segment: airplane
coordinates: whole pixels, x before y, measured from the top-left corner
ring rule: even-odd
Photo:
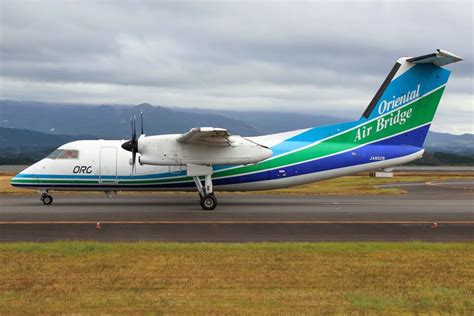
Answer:
[[[54,201],[48,193],[52,190],[74,190],[103,191],[109,196],[112,192],[140,190],[159,190],[198,191],[202,210],[216,209],[217,201],[213,191],[232,191],[265,190],[294,186],[367,171],[384,170],[421,158],[424,152],[423,144],[443,93],[450,74],[443,66],[461,61],[460,57],[438,48],[434,53],[415,57],[399,58],[358,120],[332,125],[316,127],[256,137],[244,137],[230,134],[226,128],[196,127],[182,134],[148,136],[144,134],[143,113],[141,113],[141,134],[137,139],[135,117],[131,118],[132,136],[130,140],[84,140],[71,142],[61,146],[45,158],[27,168],[12,178],[11,185],[22,188],[36,188],[41,195],[40,200],[47,206]]]

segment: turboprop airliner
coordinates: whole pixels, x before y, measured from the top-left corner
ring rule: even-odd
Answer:
[[[141,134],[137,139],[135,117],[131,118],[132,134],[131,140],[86,140],[70,142],[58,148],[45,158],[29,167],[12,178],[11,186],[38,189],[44,204],[51,204],[54,198],[48,193],[52,190],[89,190],[111,192],[134,190],[175,190],[190,191],[195,190],[199,193],[201,207],[205,210],[213,210],[218,203],[213,191],[233,191],[264,190],[288,187],[356,173],[389,168],[410,162],[421,157],[424,151],[423,144],[451,72],[442,66],[463,60],[452,53],[439,49],[434,53],[416,57],[403,57],[398,60],[361,116],[358,120],[334,125],[310,128],[263,136],[247,137],[231,135],[226,128],[196,127],[182,134],[147,136],[143,130],[143,114],[141,121]]]

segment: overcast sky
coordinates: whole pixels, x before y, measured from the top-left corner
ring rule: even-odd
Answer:
[[[359,117],[398,58],[426,54],[440,47],[464,58],[463,62],[449,66],[452,74],[433,126],[433,130],[457,133],[473,132],[473,6],[471,1],[416,1],[338,2],[330,1],[308,2],[283,2],[169,1],[48,1],[0,0],[0,99],[28,100],[99,104],[138,104],[144,102],[163,106],[242,110],[264,110],[336,115],[354,119]]]

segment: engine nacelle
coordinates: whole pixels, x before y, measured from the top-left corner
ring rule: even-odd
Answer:
[[[189,164],[202,165],[232,165],[251,164],[256,163],[271,157],[273,153],[269,148],[259,145],[240,136],[229,136],[229,143],[210,145],[206,144],[186,143],[177,142],[179,135],[160,135],[158,136],[141,136],[138,140],[138,151],[140,154],[139,161],[141,164],[160,165],[185,165]]]

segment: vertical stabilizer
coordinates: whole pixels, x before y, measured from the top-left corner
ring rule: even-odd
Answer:
[[[398,60],[384,81],[361,117],[361,122],[372,122],[373,130],[380,132],[385,130],[389,137],[391,129],[395,133],[413,128],[414,124],[425,127],[424,132],[417,134],[416,142],[411,144],[421,147],[423,143],[430,124],[433,118],[446,84],[449,78],[450,71],[441,67],[450,63],[458,62],[462,59],[451,53],[438,49],[435,53],[416,57],[405,57]],[[406,124],[409,120],[411,124]],[[398,128],[389,128],[394,126]]]

